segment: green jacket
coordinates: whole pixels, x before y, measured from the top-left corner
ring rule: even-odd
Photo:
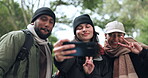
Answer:
[[[25,59],[22,61],[21,61],[17,72],[12,72],[14,71],[14,67],[11,66],[14,64],[14,63],[16,59],[17,55],[21,48],[25,40],[25,36],[24,32],[20,31],[13,31],[11,32],[10,32],[4,35],[0,38],[0,78],[14,78],[13,76],[13,73],[17,73],[17,77],[14,77],[17,78],[25,78],[25,74],[27,62],[27,60]],[[33,46],[32,46],[30,51],[29,54],[29,65],[28,74],[28,78],[39,78],[39,56],[40,52],[39,54],[39,49],[36,45],[38,44],[34,41]],[[7,72],[7,76],[6,74]]]

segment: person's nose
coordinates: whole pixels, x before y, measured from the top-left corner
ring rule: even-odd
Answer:
[[[85,31],[86,31],[86,28],[84,26],[82,30]]]
[[[114,41],[118,41],[119,39],[120,38],[116,35],[113,36],[114,40]]]
[[[50,24],[52,23],[46,22],[45,27],[46,29],[51,30],[53,29],[53,25]]]
[[[48,27],[50,27],[50,23],[48,22],[46,22],[45,25],[46,29]]]
[[[45,26],[47,29],[52,29],[53,27],[52,23],[48,22],[47,23],[46,21]]]
[[[115,36],[114,41],[118,41],[118,37],[116,37]]]

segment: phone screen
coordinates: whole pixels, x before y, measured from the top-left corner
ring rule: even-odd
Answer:
[[[97,43],[93,42],[64,42],[63,45],[70,44],[75,44],[76,47],[75,48],[67,49],[66,48],[66,52],[68,50],[76,50],[76,53],[67,55],[65,56],[96,56],[98,52],[98,50]]]

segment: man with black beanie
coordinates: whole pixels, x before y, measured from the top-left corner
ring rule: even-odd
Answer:
[[[56,18],[54,13],[51,9],[46,7],[42,7],[42,8],[37,9],[34,14],[32,18],[31,23],[33,23],[39,16],[44,15],[48,15],[52,17],[55,22],[55,20]]]
[[[4,35],[0,38],[0,60],[0,78],[51,78],[52,72],[52,60],[51,47],[53,46],[50,46],[48,39],[55,24],[56,17],[54,13],[50,8],[46,7],[42,7],[42,8],[37,9],[34,14],[31,21],[31,24],[28,25],[26,30],[22,31],[22,30],[17,31],[13,31],[8,33]],[[31,39],[25,40],[28,38],[26,38],[28,34],[30,35],[33,41],[31,42],[33,43],[28,43],[30,40]],[[31,45],[30,50],[29,50],[25,47],[22,47],[26,42],[27,44],[28,46]],[[18,57],[21,58],[18,64]],[[21,54],[20,51],[20,50],[22,50]],[[27,32],[27,34],[25,33],[24,32]],[[24,58],[21,57],[25,56],[24,57]],[[23,50],[21,49],[23,48]]]

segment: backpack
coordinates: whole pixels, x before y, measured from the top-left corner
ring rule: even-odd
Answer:
[[[29,57],[28,59],[29,52],[31,48],[32,44],[33,46],[33,40],[34,42],[32,35],[30,31],[26,29],[21,30],[25,33],[25,40],[23,46],[22,46],[20,51],[17,56],[16,60],[14,64],[15,64],[14,71],[13,75],[14,75],[15,78],[17,75],[18,68],[20,64],[20,61],[24,60],[26,57],[27,61],[27,62],[25,74],[25,78],[28,78],[28,74],[29,64]]]

